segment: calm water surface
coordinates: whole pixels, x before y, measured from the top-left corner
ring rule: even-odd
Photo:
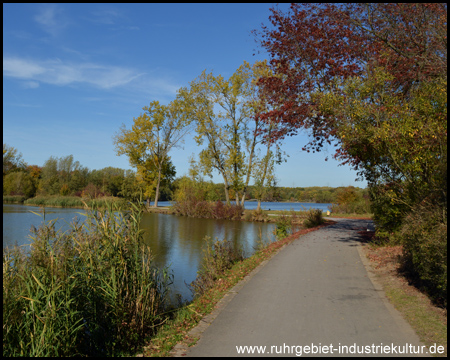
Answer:
[[[205,245],[205,236],[214,239],[227,239],[237,246],[242,246],[247,256],[252,254],[259,238],[265,242],[274,241],[274,224],[255,223],[240,221],[197,219],[161,214],[145,213],[142,219],[141,228],[145,230],[144,235],[145,242],[151,247],[156,265],[160,267],[169,266],[174,276],[174,283],[173,288],[174,292],[179,293],[186,299],[190,299],[192,295],[186,284],[190,283],[196,278],[196,274],[201,262]],[[11,204],[3,204],[3,247],[17,245],[26,245],[30,243],[29,233],[32,226],[38,227],[42,223],[43,219],[30,211],[40,213],[40,207]],[[72,221],[76,217],[83,222],[85,211],[81,209],[61,208],[54,208],[46,207],[45,220],[57,219],[56,229],[68,230]]]
[[[233,243],[236,247],[241,246],[244,250],[247,257],[253,253],[259,239],[265,242],[274,241],[274,224],[239,221],[204,219],[196,219],[171,215],[151,213],[144,213],[140,227],[145,230],[144,237],[145,241],[152,249],[157,267],[170,267],[174,277],[174,292],[179,293],[186,299],[190,299],[192,294],[185,284],[190,284],[195,278],[202,259],[205,246],[205,237],[221,240],[225,238]],[[42,223],[43,218],[30,212],[40,212],[40,207],[12,204],[3,204],[3,246],[24,245],[31,243],[29,237],[31,225],[37,227]],[[81,209],[46,207],[45,220],[58,219],[56,223],[56,229],[68,230],[73,219],[77,217],[80,221],[84,221],[86,212]],[[311,207],[326,211],[329,204],[289,203],[262,203],[262,208],[268,210],[300,210]],[[246,202],[244,206],[248,209],[256,209],[257,202]],[[170,202],[160,202],[159,206],[169,206]]]

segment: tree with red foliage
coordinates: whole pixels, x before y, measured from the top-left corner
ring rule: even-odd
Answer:
[[[407,97],[410,90],[417,83],[441,76],[447,72],[447,4],[408,3],[404,4],[387,3],[363,4],[349,4],[292,4],[290,12],[286,14],[276,9],[271,9],[272,13],[269,19],[273,27],[262,26],[262,31],[254,31],[261,46],[267,50],[271,58],[270,62],[274,75],[260,80],[261,92],[271,104],[271,110],[260,115],[264,120],[280,122],[283,126],[276,132],[271,134],[271,141],[294,135],[301,129],[310,129],[311,140],[303,149],[309,151],[320,151],[325,142],[340,141],[336,114],[322,114],[311,95],[315,92],[340,92],[336,79],[342,81],[352,77],[364,77],[367,67],[380,66],[394,77],[391,85],[393,92],[401,92]],[[361,164],[357,156],[349,156],[348,152],[340,146],[334,157],[351,163],[356,169]]]
[[[304,150],[320,151],[325,142],[336,141],[337,150],[334,156],[344,164],[349,163],[369,184],[371,207],[377,227],[377,237],[394,239],[397,235],[404,246],[404,263],[423,283],[435,300],[446,304],[447,294],[447,5],[432,3],[392,3],[352,4],[293,4],[288,15],[272,8],[271,22],[274,28],[263,27],[257,34],[260,44],[270,53],[273,76],[262,78],[259,82],[262,94],[270,105],[270,110],[259,115],[263,120],[282,123],[281,130],[268,140],[275,141],[304,129],[310,130],[311,138]]]

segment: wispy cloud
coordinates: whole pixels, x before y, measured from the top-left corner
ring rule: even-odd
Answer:
[[[37,63],[18,58],[3,58],[3,75],[6,76],[24,79],[32,79],[46,72],[46,69]]]
[[[43,83],[61,86],[74,85],[87,85],[102,89],[111,89],[126,86],[131,90],[142,92],[158,94],[167,94],[174,95],[179,87],[174,83],[163,76],[151,75],[126,67],[96,64],[91,62],[68,62],[58,59],[40,60],[28,59],[17,57],[7,56],[3,58],[3,76],[22,80],[22,86],[29,88],[35,88],[39,86],[39,83]]]
[[[124,85],[143,75],[131,69],[117,66],[108,66],[91,63],[74,63],[64,62],[58,59],[54,60],[39,61],[19,58],[17,57],[7,57],[3,59],[3,76],[56,85],[67,85],[79,83],[85,83],[99,88],[106,89]]]
[[[46,4],[41,6],[39,13],[34,16],[34,20],[41,26],[43,30],[53,36],[57,36],[60,32],[63,29],[69,24],[65,16],[61,7],[55,4]]]
[[[113,8],[102,8],[101,10],[95,11],[90,13],[88,18],[91,22],[99,24],[111,25],[115,24],[121,19],[127,18],[118,10]]]
[[[39,87],[39,83],[35,81],[26,81],[22,83],[22,86],[27,89],[32,89],[37,88]]]

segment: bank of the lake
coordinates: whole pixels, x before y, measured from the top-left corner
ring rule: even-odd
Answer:
[[[144,231],[144,241],[152,250],[155,264],[160,268],[169,267],[174,276],[173,293],[179,293],[183,298],[188,300],[192,298],[192,293],[186,285],[191,283],[195,278],[202,259],[206,236],[211,239],[225,239],[232,242],[236,247],[242,247],[247,257],[252,255],[259,241],[268,243],[274,240],[274,234],[275,224],[244,221],[201,219],[154,213],[143,213],[140,226]],[[42,214],[44,208],[14,204],[3,204],[3,246],[25,245],[29,244],[30,227],[38,228],[44,219],[34,213]],[[70,224],[75,218],[82,223],[85,219],[86,210],[82,209],[45,207],[45,221],[56,221],[55,226],[56,230],[66,231],[70,229]]]
[[[104,203],[114,203],[121,206],[125,205],[129,202],[126,199],[112,196],[106,196],[95,199],[83,198],[76,196],[59,196],[55,195],[47,196],[38,196],[26,199],[24,196],[7,196],[3,195],[3,203],[22,203],[25,205],[44,206],[55,207],[63,207],[86,208],[86,204],[89,208],[93,205],[100,206],[105,206]],[[304,211],[310,209],[320,209],[325,212],[329,210],[332,204],[328,203],[300,202],[261,202],[261,210],[285,210]],[[243,207],[248,210],[253,210],[257,208],[258,201],[253,200],[246,200]],[[158,201],[158,207],[170,207],[173,203],[170,201]],[[152,208],[152,201],[150,205]]]
[[[215,283],[207,292],[196,298],[193,301],[178,309],[171,320],[161,327],[156,334],[143,349],[143,353],[136,356],[181,356],[184,352],[173,348],[176,344],[181,342],[183,344],[179,349],[195,344],[199,338],[188,336],[188,331],[197,326],[202,319],[208,324],[217,316],[217,309],[225,300],[224,296],[237,284],[248,276],[260,266],[271,258],[285,246],[300,236],[335,223],[327,219],[324,224],[308,229],[302,229],[289,236],[269,244],[260,248],[250,257],[236,263],[230,269],[225,271]]]

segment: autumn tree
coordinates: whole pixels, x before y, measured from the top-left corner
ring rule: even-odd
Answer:
[[[253,169],[254,184],[253,185],[253,194],[257,201],[257,211],[261,210],[261,201],[268,195],[269,191],[274,183],[275,178],[274,169],[274,164],[275,164],[273,152],[271,152],[268,146],[267,151],[265,156],[257,160]]]
[[[3,144],[3,177],[5,177],[8,173],[16,171],[25,170],[26,164],[22,158],[22,154],[18,152],[18,150],[13,147],[6,145],[8,144]]]
[[[36,184],[32,177],[28,172],[22,171],[14,171],[6,175],[3,180],[3,195],[21,195],[27,198],[34,196],[36,189]]]
[[[304,149],[308,151],[320,151],[326,142],[334,141],[338,147],[334,157],[342,162],[350,164],[368,183],[379,234],[396,234],[397,230],[404,234],[405,256],[421,279],[434,282],[432,286],[442,300],[446,295],[446,260],[446,254],[446,249],[447,193],[447,5],[432,3],[352,3],[348,4],[319,4],[293,5],[287,15],[273,8],[270,19],[273,27],[265,27],[258,33],[260,44],[269,52],[274,75],[260,79],[261,93],[273,107],[261,115],[267,121],[278,121],[283,125],[275,137],[280,138],[297,133],[299,129],[308,129],[311,136]],[[415,228],[419,218],[426,218],[427,226]]]
[[[171,161],[170,157],[168,157],[161,166],[161,170],[157,169],[154,162],[148,159],[146,163],[137,166],[137,171],[136,178],[143,188],[143,194],[144,198],[150,199],[154,197],[156,198],[156,189],[159,189],[158,194],[158,199],[162,196],[167,197],[171,192],[170,186],[174,179],[176,174],[175,167]],[[159,180],[159,186],[157,185]]]
[[[184,115],[181,102],[175,100],[167,105],[162,105],[157,101],[153,101],[142,109],[146,112],[135,118],[131,129],[129,131],[123,124],[118,134],[114,136],[114,143],[117,155],[127,155],[132,166],[137,168],[138,172],[142,180],[150,182],[149,176],[156,171],[156,181],[151,181],[155,188],[155,199],[154,206],[157,207],[161,181],[163,177],[163,172],[164,166],[169,160],[169,153],[174,147],[179,146],[184,136],[190,131],[189,122]]]
[[[246,193],[251,177],[257,147],[262,141],[262,133],[266,123],[256,116],[264,107],[262,100],[257,94],[257,81],[261,76],[268,75],[270,70],[265,62],[257,62],[251,65],[245,61],[227,80],[222,76],[204,71],[198,78],[191,82],[189,88],[181,88],[178,95],[183,99],[188,116],[195,121],[197,135],[195,139],[200,146],[206,142],[206,147],[200,152],[200,162],[205,174],[210,174],[214,170],[218,171],[224,182],[226,201],[230,203],[230,191],[234,192],[237,205],[243,205]]]
[[[430,151],[421,166],[429,166],[430,156],[446,166],[446,157],[443,152],[446,142],[446,91],[447,72],[446,4],[378,4],[322,4],[292,5],[290,13],[286,14],[274,9],[270,18],[273,28],[265,27],[258,34],[261,45],[269,52],[274,75],[260,79],[261,93],[272,107],[260,116],[267,121],[276,121],[282,125],[273,133],[274,139],[296,134],[299,129],[310,129],[310,142],[303,148],[308,151],[320,151],[325,142],[335,141],[338,148],[334,156],[344,163],[349,163],[373,185],[390,180],[400,182],[408,178],[418,184],[419,180],[405,169],[414,150]],[[428,134],[422,133],[422,142],[411,148],[407,140],[417,135],[418,127],[428,116],[432,116],[434,125],[426,126]],[[415,164],[426,157],[413,156]],[[423,111],[428,105],[427,116]],[[385,141],[380,141],[382,133]]]

